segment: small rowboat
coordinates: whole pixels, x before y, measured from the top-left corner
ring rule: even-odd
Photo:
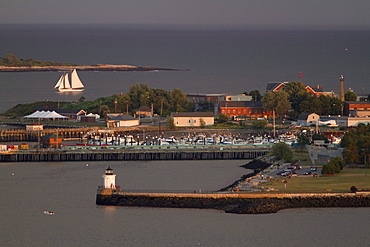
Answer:
[[[45,210],[46,211],[43,211],[44,214],[49,215],[54,215],[54,212]]]

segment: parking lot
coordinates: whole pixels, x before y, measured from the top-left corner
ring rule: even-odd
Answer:
[[[321,171],[322,169],[318,167],[302,167],[298,165],[294,166],[296,167],[289,165],[291,164],[284,164],[277,170],[275,170],[267,174],[267,176],[274,177],[283,177],[300,176],[304,176],[321,175]]]

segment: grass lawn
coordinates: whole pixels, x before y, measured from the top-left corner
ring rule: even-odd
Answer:
[[[260,184],[266,188],[271,187],[280,192],[294,193],[305,192],[350,192],[350,187],[353,186],[357,187],[359,189],[370,189],[370,169],[360,168],[345,168],[341,173],[330,176],[322,176],[316,177],[310,176],[306,176],[287,178],[275,178],[269,182]],[[288,182],[283,184],[282,180],[286,180]]]

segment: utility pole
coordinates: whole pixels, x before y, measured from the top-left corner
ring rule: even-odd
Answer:
[[[275,111],[273,108],[273,137],[276,137],[276,124],[275,115]]]

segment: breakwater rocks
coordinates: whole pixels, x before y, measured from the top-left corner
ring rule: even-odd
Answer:
[[[220,191],[228,191],[232,190],[238,186],[241,183],[247,180],[247,179],[255,176],[260,172],[266,169],[272,165],[272,163],[266,162],[257,158],[244,165],[240,166],[247,169],[251,169],[254,171],[253,172],[242,176],[239,180],[236,181],[232,184],[226,187],[219,190]]]
[[[132,194],[112,195],[101,195],[97,193],[96,204],[100,205],[123,206],[146,207],[184,208],[209,209],[223,210],[228,213],[243,214],[258,214],[275,213],[282,209],[299,208],[308,208],[319,207],[323,208],[334,207],[370,207],[370,195],[345,194],[339,195],[320,195],[320,194],[308,196],[303,194],[294,196],[285,195],[281,197],[264,197],[261,193],[259,198],[246,198],[227,196],[227,194],[212,194],[195,196],[177,195],[158,196],[154,194],[150,195],[136,195]]]

